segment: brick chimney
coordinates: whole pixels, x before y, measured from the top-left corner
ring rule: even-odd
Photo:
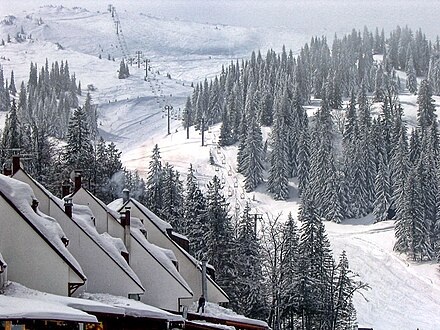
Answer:
[[[125,212],[121,213],[121,224],[123,225],[124,229],[124,243],[129,255],[131,252],[130,231],[131,220],[130,211],[130,207],[125,207]],[[129,263],[129,256],[128,256],[126,257],[125,257],[128,263]]]
[[[130,197],[130,192],[126,187],[125,190],[124,188],[122,192],[123,202],[124,204],[129,201]]]
[[[63,198],[69,195],[70,193],[70,186],[69,181],[65,180],[64,182],[63,180],[62,187],[62,195],[61,197]]]
[[[39,204],[38,200],[34,199],[33,198],[31,206],[34,212],[35,212],[36,214],[37,210]]]
[[[20,156],[18,155],[13,155],[12,158],[12,175],[14,175],[20,168]]]
[[[64,197],[64,202],[65,214],[70,218],[72,218],[73,208],[72,198],[70,197],[66,197],[65,199]]]
[[[75,170],[74,185],[74,192],[76,192],[81,188],[82,184],[82,171],[80,170]]]

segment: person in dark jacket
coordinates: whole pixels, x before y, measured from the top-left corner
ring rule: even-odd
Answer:
[[[206,300],[205,299],[203,295],[201,295],[198,301],[198,305],[197,312],[198,313],[201,308],[202,313],[204,313],[204,309]]]

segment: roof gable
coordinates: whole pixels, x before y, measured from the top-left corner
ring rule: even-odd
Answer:
[[[29,185],[17,180],[5,176],[0,174],[0,195],[15,211],[20,217],[28,223],[28,224],[62,259],[83,281],[86,281],[86,277],[79,264],[65,246],[61,238],[66,237],[56,220],[38,211],[36,212],[32,209],[31,204],[34,198],[33,192]]]

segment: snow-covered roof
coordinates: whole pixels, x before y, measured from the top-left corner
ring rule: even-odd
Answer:
[[[161,231],[166,232],[167,229],[172,229],[172,226],[167,222],[161,219],[146,207],[136,200],[132,198],[130,198],[130,200],[134,205],[140,209],[140,211],[146,215]],[[108,204],[109,207],[114,210],[119,211],[124,207],[126,203],[124,203],[122,198],[120,198]]]
[[[213,323],[201,320],[193,320],[191,321],[186,321],[186,328],[188,328],[188,325],[198,325],[204,328],[224,330],[235,330],[235,327],[226,325]]]
[[[178,271],[172,261],[177,261],[177,259],[172,251],[170,250],[159,247],[149,242],[144,235],[141,230],[146,230],[140,219],[135,217],[131,217],[131,234],[147,252],[149,252],[152,256],[155,259],[183,286],[184,286],[189,293],[193,294],[192,290]]]
[[[188,237],[184,235],[174,231],[172,231],[172,235],[183,240],[187,240],[187,241],[189,240]]]
[[[268,324],[264,321],[248,318],[242,315],[240,315],[229,309],[225,308],[213,303],[206,302],[205,307],[205,313],[202,314],[203,317],[220,319],[222,320],[252,325],[264,328],[269,329]],[[197,305],[195,302],[191,307],[191,311],[194,312]]]
[[[4,294],[0,294],[0,320],[27,319],[54,320],[72,321],[88,323],[97,323],[96,317],[80,309],[78,306],[89,306],[90,310],[94,309],[108,312],[113,311],[117,311],[115,307],[88,303],[90,302],[80,299],[54,295],[40,292],[35,290],[29,289],[17,283],[10,282],[4,289]]]
[[[12,206],[23,219],[27,221],[42,238],[59,254],[79,277],[85,281],[86,277],[79,264],[77,261],[68,250],[61,239],[66,236],[58,223],[55,219],[44,214],[39,211],[35,212],[34,211],[31,206],[32,202],[35,198],[34,194],[29,185],[22,182],[0,174],[0,196],[3,196],[8,203]]]
[[[116,211],[113,209],[109,207],[102,201],[94,195],[88,190],[83,187],[80,188],[83,190],[94,200],[108,213],[116,219],[118,219],[120,218],[120,214]],[[72,196],[75,195],[76,192],[72,194]]]
[[[136,200],[130,197],[130,201],[144,214],[159,228],[172,243],[172,244],[184,254],[200,271],[202,270],[199,261],[173,240],[167,235],[167,229],[172,229],[171,225],[157,216],[146,207]],[[114,201],[108,205],[111,208],[118,211],[122,209],[128,202],[124,203],[122,198],[121,198]],[[210,282],[226,297],[228,297],[222,288],[208,275],[207,277]],[[181,235],[183,238],[187,239],[185,236]]]
[[[90,208],[84,205],[74,204],[72,210],[72,221],[80,227],[88,236],[104,250],[105,250],[110,257],[144,290],[141,281],[121,254],[121,252],[128,252],[122,240],[111,236],[107,233],[99,234],[97,231],[92,219],[94,216]],[[64,201],[55,196],[42,185],[27,173],[23,171],[41,190],[51,200],[62,210],[64,210]]]
[[[173,314],[152,306],[144,304],[144,303],[123,297],[115,296],[107,294],[96,294],[84,293],[82,296],[83,298],[91,300],[96,301],[122,309],[125,311],[125,315],[135,317],[141,317],[164,320],[172,322],[183,322],[184,320],[181,316]]]

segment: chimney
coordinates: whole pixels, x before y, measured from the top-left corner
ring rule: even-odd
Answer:
[[[66,179],[64,182],[63,180],[62,189],[62,196],[60,197],[64,198],[70,194],[70,185],[68,181]]]
[[[72,198],[71,197],[67,197],[63,199],[65,200],[64,201],[65,213],[69,218],[72,218],[73,208]]]
[[[122,194],[123,198],[123,202],[124,204],[128,202],[130,198],[130,192],[126,187],[124,190],[123,188]]]
[[[74,192],[76,192],[81,188],[82,182],[82,171],[80,170],[75,170],[74,187]]]
[[[125,245],[128,252],[130,255],[131,250],[130,233],[130,221],[131,223],[130,214],[130,207],[126,207],[124,213],[121,213],[121,224],[123,225],[124,229],[124,245]],[[129,257],[126,257],[127,262],[129,263]]]
[[[34,199],[33,200],[31,206],[34,212],[37,213],[37,209],[39,204],[38,200]]]
[[[20,156],[18,155],[13,155],[12,158],[12,175],[14,175],[20,168]]]

